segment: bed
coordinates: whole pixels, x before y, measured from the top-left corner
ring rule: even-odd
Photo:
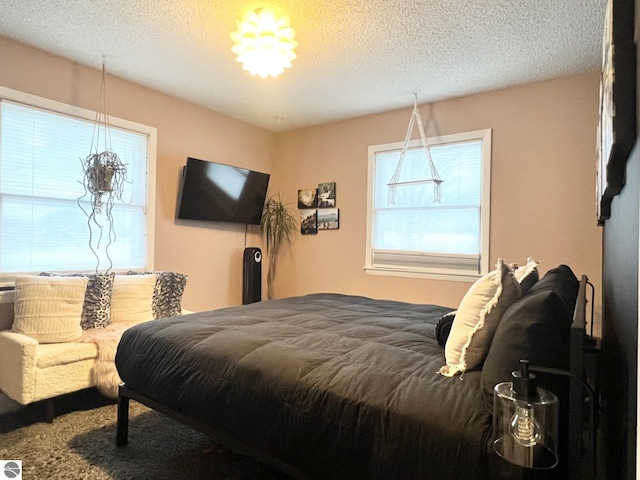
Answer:
[[[522,357],[541,367],[570,368],[569,348],[572,329],[580,336],[585,335],[584,314],[574,318],[574,311],[584,311],[584,302],[575,303],[580,284],[567,265],[551,270],[503,312],[481,365],[449,378],[439,373],[446,358],[441,336],[453,307],[409,303],[338,294],[312,294],[156,320],[130,328],[121,338],[115,362],[123,382],[119,392],[117,445],[127,444],[129,400],[138,401],[209,434],[217,442],[275,466],[299,479],[451,479],[520,478],[525,473],[498,458],[492,451],[492,391],[495,384],[508,379]],[[541,385],[568,399],[570,391],[559,379],[541,377]]]

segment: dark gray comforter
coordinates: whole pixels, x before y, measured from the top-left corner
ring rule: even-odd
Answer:
[[[133,327],[124,333],[115,359],[121,378],[129,388],[212,427],[317,479],[483,479],[491,417],[484,406],[479,372],[468,371],[462,377],[446,378],[435,373],[444,363],[444,349],[435,341],[435,325],[448,308],[333,294],[315,294],[152,321]]]

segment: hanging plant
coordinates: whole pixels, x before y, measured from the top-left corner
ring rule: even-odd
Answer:
[[[273,284],[276,272],[276,264],[279,251],[284,244],[291,244],[293,235],[297,230],[297,222],[296,218],[289,208],[282,201],[278,193],[269,197],[264,206],[261,219],[260,230],[261,234],[266,238],[266,244],[269,263],[267,278],[267,296],[269,299],[273,298]]]
[[[117,154],[109,149],[99,153],[91,153],[86,158],[81,159],[84,176],[82,182],[85,188],[85,194],[91,195],[91,203],[94,211],[97,215],[101,213],[105,202],[102,198],[106,195],[108,199],[107,204],[109,204],[109,200],[114,198],[118,200],[122,201],[122,195],[127,176],[127,165],[121,162]]]
[[[123,201],[124,186],[127,181],[127,165],[123,163],[115,152],[111,150],[108,116],[106,112],[106,81],[105,62],[103,58],[100,104],[96,117],[90,153],[87,157],[80,159],[84,176],[80,182],[84,188],[84,193],[77,201],[79,206],[86,216],[89,230],[89,247],[96,258],[96,274],[100,266],[100,257],[98,253],[103,236],[104,222],[99,220],[102,216],[107,225],[107,243],[104,250],[109,266],[105,272],[109,272],[113,266],[109,253],[109,248],[116,238],[112,212],[115,201]],[[85,208],[82,203],[89,197],[90,209]],[[101,141],[103,142],[103,151],[98,152]]]

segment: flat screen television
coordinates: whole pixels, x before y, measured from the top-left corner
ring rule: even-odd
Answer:
[[[238,167],[188,157],[184,168],[176,215],[178,219],[213,221],[260,225],[270,175]]]

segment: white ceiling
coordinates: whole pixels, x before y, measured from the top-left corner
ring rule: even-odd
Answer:
[[[424,103],[599,69],[605,0],[269,0],[262,2],[241,0],[4,0],[0,1],[0,34],[46,51],[99,69],[104,55],[108,73],[184,99],[272,131],[281,131],[409,106],[416,92],[420,103]],[[267,5],[289,16],[299,44],[293,66],[276,79],[250,76],[233,57],[229,32],[235,29],[235,22],[246,10]]]

